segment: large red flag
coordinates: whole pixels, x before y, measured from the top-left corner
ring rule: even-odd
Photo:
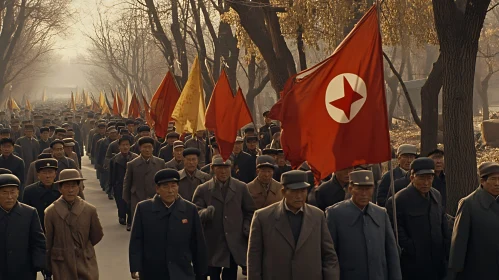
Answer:
[[[230,108],[226,113],[224,117],[223,125],[217,128],[215,132],[215,136],[219,147],[220,153],[223,159],[226,160],[230,157],[234,146],[237,135],[237,131],[241,128],[249,123],[253,122],[251,114],[244,97],[240,87],[232,101]]]
[[[128,112],[128,117],[139,118],[141,109],[140,103],[137,98],[136,93],[134,93],[131,100]]]
[[[282,125],[281,143],[287,158],[295,168],[307,160],[317,178],[323,178],[335,171],[360,164],[377,163],[390,160],[391,154],[385,97],[381,38],[378,25],[377,6],[373,6],[360,21],[329,58],[315,66],[296,75],[287,82],[280,99],[271,110],[269,117],[281,121]]]
[[[153,122],[154,120],[154,128],[156,135],[162,138],[166,136],[168,128],[168,124],[171,119],[172,114],[176,104],[180,96],[180,92],[176,85],[173,75],[169,71],[156,91],[151,100],[150,107],[150,115]]]
[[[230,86],[228,78],[224,70],[222,70],[219,79],[216,84],[205,114],[205,125],[206,129],[211,130],[216,132],[217,128],[224,126],[224,117],[227,111],[231,110],[232,105],[234,97],[232,90]]]

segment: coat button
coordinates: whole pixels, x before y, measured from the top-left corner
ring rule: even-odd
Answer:
[[[229,217],[225,216],[225,220],[226,219]]]

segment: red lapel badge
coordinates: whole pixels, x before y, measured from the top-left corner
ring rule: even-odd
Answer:
[[[189,223],[188,222],[188,220],[186,219],[182,219],[182,223],[185,224]]]

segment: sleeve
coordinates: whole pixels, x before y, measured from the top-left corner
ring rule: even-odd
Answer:
[[[208,206],[204,198],[204,190],[198,186],[195,190],[193,196],[193,198],[192,202],[196,205],[200,219],[203,224],[209,222],[208,212],[207,208]]]
[[[381,181],[378,187],[377,197],[377,204],[380,206],[385,207],[386,201],[387,201],[387,197],[390,185],[390,177],[389,173],[386,173],[382,176]]]
[[[22,200],[23,192],[24,194],[25,178],[25,165],[24,160],[20,160],[22,161],[20,162],[17,174],[15,174],[19,179],[21,184],[20,186],[19,199]]]
[[[255,204],[253,199],[250,194],[248,189],[245,185],[242,189],[243,192],[242,201],[243,220],[243,233],[248,239],[250,232],[250,226],[255,210]]]
[[[138,272],[142,271],[143,253],[143,227],[142,222],[141,211],[142,205],[138,204],[136,208],[132,224],[130,239],[129,246],[129,258],[130,272]]]
[[[393,199],[396,197],[392,197],[388,199],[386,204],[387,216],[388,214],[393,230],[398,230],[399,243],[403,255],[405,251],[406,253],[413,256],[415,253],[415,248],[413,240],[410,238],[405,229],[405,224],[404,213],[401,211],[397,211],[396,215],[397,223],[397,228],[395,229],[393,213]],[[403,210],[400,206],[397,210]],[[401,205],[401,203],[397,203],[397,205]]]
[[[329,232],[333,241],[333,243],[336,251],[337,249],[338,251],[338,235],[336,229],[336,225],[334,219],[333,208],[329,208],[331,209],[327,209],[325,213],[326,215],[326,220]]]
[[[130,203],[131,199],[131,185],[133,177],[133,173],[131,170],[131,162],[128,162],[125,174],[123,188],[123,200],[128,203]]]
[[[468,242],[470,237],[471,219],[471,206],[469,201],[462,199],[459,204],[454,225],[452,236],[452,242],[450,247],[449,264],[449,269],[456,273],[460,272],[463,270],[467,252]]]
[[[46,240],[39,218],[39,216],[36,210],[33,210],[31,219],[30,234],[30,245],[31,253],[32,265],[36,271],[44,270],[46,266]]]
[[[193,257],[192,261],[195,273],[198,276],[202,276],[206,274],[208,269],[208,258],[207,247],[200,218],[198,213],[194,208],[193,215],[193,231],[191,237],[191,250],[193,250],[192,255]]]
[[[109,184],[110,192],[113,193],[113,191],[112,191],[115,187],[116,180],[115,176],[116,177],[114,173],[115,173],[115,164],[114,157],[110,159],[109,166]]]
[[[262,270],[263,264],[263,260],[262,256],[263,252],[263,232],[258,212],[255,212],[251,223],[251,227],[249,237],[249,242],[247,254],[247,264],[248,266],[247,271],[247,275],[248,279],[257,280],[262,280],[263,274]]]
[[[385,218],[385,245],[386,259],[386,263],[388,267],[387,272],[388,270],[388,280],[401,280],[402,278],[401,272],[399,252],[390,220],[388,215],[386,211],[384,212]]]
[[[44,224],[45,228],[46,240],[46,267],[48,271],[52,271],[51,266],[51,253],[53,245],[54,229],[54,227],[51,218],[52,220],[50,213],[47,211],[45,211]]]
[[[33,184],[34,182],[33,178],[35,178],[35,173],[34,175],[35,169],[36,168],[31,168],[32,165],[30,163],[30,167],[29,165],[27,174],[26,183],[27,186]]]
[[[340,280],[340,269],[338,259],[331,235],[329,231],[325,216],[321,214],[321,250],[322,264],[323,280]]]
[[[90,228],[90,241],[93,246],[94,246],[99,243],[102,239],[104,235],[102,226],[101,225],[96,209],[95,208],[92,214]]]

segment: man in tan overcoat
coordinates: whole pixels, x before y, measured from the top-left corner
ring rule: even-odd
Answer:
[[[60,172],[58,184],[61,197],[57,200],[45,210],[45,226],[47,241],[47,261],[48,271],[52,273],[54,280],[67,280],[71,279],[86,280],[99,280],[99,275],[97,261],[94,248],[95,245],[100,242],[103,236],[103,230],[99,220],[95,206],[92,205],[78,197],[81,181],[84,181],[77,169],[67,169]]]
[[[283,174],[281,179],[283,200],[268,207],[256,211],[252,221],[248,249],[248,280],[263,280],[267,279],[278,280],[340,280],[340,273],[338,260],[331,236],[329,232],[324,213],[319,209],[305,203],[309,184],[305,182],[308,178],[306,171],[294,170]]]
[[[274,158],[268,155],[261,155],[263,156],[258,156],[256,160],[257,176],[252,182],[248,183],[248,189],[255,203],[256,209],[260,209],[268,206],[274,203],[282,200],[281,186],[280,183],[273,179],[273,175],[276,167]]]
[[[165,163],[163,159],[153,156],[155,141],[153,138],[146,136],[140,138],[137,143],[140,150],[140,156],[129,162],[128,161],[123,186],[123,198],[130,206],[132,218],[134,214],[136,206],[138,203],[147,199],[153,198],[156,193],[155,187],[154,176],[158,171],[165,168]]]

